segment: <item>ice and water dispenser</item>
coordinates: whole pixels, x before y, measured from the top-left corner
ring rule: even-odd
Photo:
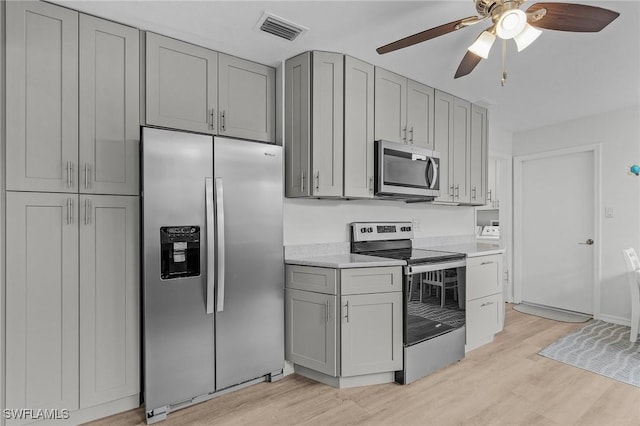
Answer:
[[[161,278],[166,280],[200,275],[200,226],[167,226],[160,228],[161,256]]]

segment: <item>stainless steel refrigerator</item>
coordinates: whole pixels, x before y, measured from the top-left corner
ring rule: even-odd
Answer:
[[[283,177],[282,147],[246,141],[144,127],[142,131],[142,159],[144,382],[145,410],[148,424],[164,419],[169,411],[211,398],[223,390],[281,377],[284,359],[283,247],[282,243]]]

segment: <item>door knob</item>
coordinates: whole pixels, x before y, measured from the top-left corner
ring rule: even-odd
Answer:
[[[580,244],[588,245],[592,245],[594,244],[594,240],[592,239],[587,239],[586,241],[582,243],[577,243]]]

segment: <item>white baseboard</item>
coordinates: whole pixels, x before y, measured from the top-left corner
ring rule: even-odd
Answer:
[[[600,314],[595,318],[606,322],[626,326],[630,326],[630,319],[615,316],[602,314]]]
[[[284,365],[283,372],[283,376],[286,376],[294,373],[294,364],[290,362],[285,360]]]

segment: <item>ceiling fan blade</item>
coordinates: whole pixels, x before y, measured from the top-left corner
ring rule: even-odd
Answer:
[[[474,21],[474,19],[478,17],[472,16],[435,27],[415,34],[401,39],[378,48],[376,50],[378,54],[384,54],[420,43],[452,32],[464,27]]]
[[[531,26],[554,30],[576,32],[598,32],[604,28],[619,16],[618,12],[598,7],[580,4],[566,3],[537,3],[526,9],[529,16],[542,9],[546,9],[546,13],[540,20],[528,19]]]
[[[473,71],[475,67],[479,64],[482,59],[483,58],[469,51],[467,51],[460,64],[458,68],[454,77],[456,79],[465,76]]]

